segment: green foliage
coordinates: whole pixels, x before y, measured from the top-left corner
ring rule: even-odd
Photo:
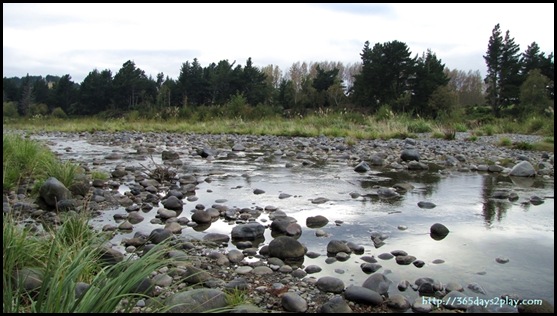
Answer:
[[[374,116],[377,121],[380,121],[389,120],[393,118],[394,118],[394,114],[389,105],[381,105],[377,111]]]
[[[506,137],[501,137],[499,140],[498,145],[501,146],[508,147],[512,145],[512,142],[510,138]]]
[[[244,95],[240,93],[236,93],[236,94],[232,96],[230,100],[227,104],[224,111],[226,117],[232,118],[237,117],[242,118],[251,117],[251,109],[247,103],[247,99]]]
[[[411,120],[409,125],[408,126],[408,131],[412,133],[424,133],[431,132],[432,128],[430,124],[426,121],[422,119],[418,119],[414,120]]]
[[[43,103],[32,103],[30,107],[30,115],[33,116],[44,116],[48,114],[49,110],[47,105]]]
[[[249,303],[249,296],[248,291],[235,288],[228,290],[225,292],[227,305],[231,307]]]
[[[79,165],[73,163],[68,161],[62,162],[55,160],[47,160],[44,165],[45,178],[54,177],[57,179],[67,187],[69,187],[73,184],[76,177],[79,173],[82,173],[82,170]]]
[[[482,131],[484,135],[491,136],[494,134],[496,129],[494,125],[490,124],[482,126],[480,130]]]
[[[453,123],[452,125],[454,129],[458,132],[464,132],[468,131],[468,127],[463,123]]]
[[[29,139],[25,139],[20,135],[8,133],[3,135],[3,189],[10,189],[18,185],[24,179],[31,179],[40,174],[43,170],[43,166],[49,163],[55,159],[54,155],[46,148],[35,141]]]
[[[533,69],[528,74],[525,81],[520,88],[520,97],[519,114],[532,114],[534,113],[539,115],[544,113],[544,112],[551,104],[547,88],[549,85],[550,79],[541,74],[541,69]]]
[[[527,130],[525,131],[528,133],[534,133],[538,132],[544,128],[547,124],[553,124],[547,120],[542,119],[541,117],[531,116],[526,120],[525,125]]]
[[[136,122],[140,120],[140,112],[137,110],[133,110],[128,112],[127,112],[125,116],[128,121],[131,122]]]
[[[487,67],[487,75],[485,79],[487,86],[487,104],[491,107],[493,115],[500,118],[502,110],[514,104],[519,97],[519,89],[523,79],[520,73],[521,68],[519,46],[510,35],[510,31],[506,30],[504,38],[499,24],[496,24],[492,32],[488,45],[488,49],[484,57]]]
[[[478,136],[476,135],[471,135],[466,139],[469,141],[474,142],[478,140]]]
[[[411,58],[408,46],[404,43],[396,40],[384,43],[376,43],[371,49],[369,46],[369,41],[365,41],[361,56],[363,66],[360,74],[355,76],[353,91],[353,101],[361,106],[369,105],[374,112],[379,105],[390,104],[395,112],[402,110],[398,106],[403,104],[399,102],[395,105],[393,102],[408,93],[409,81],[410,77],[415,74],[414,68],[416,63],[416,58]]]
[[[102,171],[94,170],[91,173],[91,178],[94,180],[108,180],[110,177],[111,176],[107,173]]]
[[[15,118],[19,117],[17,106],[16,102],[11,101],[9,102],[3,102],[3,116],[4,120],[7,118]]]
[[[513,149],[526,150],[532,150],[536,147],[532,144],[527,142],[521,141],[517,142],[515,142],[512,146]]]
[[[443,139],[444,138],[444,134],[442,132],[438,131],[434,131],[431,136],[433,138],[439,139]]]
[[[58,118],[64,119],[67,118],[67,115],[61,107],[57,107],[53,109],[52,114],[53,117]]]
[[[138,283],[149,276],[152,272],[172,263],[170,259],[166,259],[165,255],[168,250],[165,243],[159,244],[139,259],[129,258],[112,266],[102,268],[98,260],[101,253],[100,248],[106,239],[98,232],[92,231],[88,226],[86,216],[74,214],[67,217],[59,228],[50,231],[41,237],[33,235],[30,231],[21,228],[11,216],[4,215],[3,228],[3,313],[19,313],[23,312],[44,313],[112,313],[120,311],[128,312],[143,295],[134,293]],[[36,269],[42,272],[42,284],[36,293],[27,293],[12,277],[16,271],[24,267]],[[75,290],[79,281],[90,284],[89,289],[80,297],[75,297]],[[125,306],[120,303],[124,299],[130,302]]]

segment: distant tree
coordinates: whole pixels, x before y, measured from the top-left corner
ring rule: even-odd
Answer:
[[[250,56],[247,60],[239,81],[239,92],[243,94],[246,98],[248,104],[255,106],[258,104],[263,104],[267,96],[271,90],[271,86],[268,85],[266,81],[266,75],[261,70],[256,67],[254,67]]]
[[[12,101],[18,101],[20,98],[19,90],[15,80],[12,78],[8,78],[4,77],[3,80],[3,102]]]
[[[218,64],[212,63],[208,67],[204,68],[203,75],[208,84],[208,99],[206,104],[211,105],[221,105],[226,103],[231,99],[229,98],[239,92],[239,82],[243,73],[241,65],[237,65],[234,69],[235,61],[231,64],[228,60],[221,60]]]
[[[547,77],[541,74],[541,71],[538,67],[530,71],[525,81],[520,88],[520,102],[518,114],[522,114],[518,117],[523,117],[533,113],[539,114],[543,114],[546,109],[551,105],[551,101],[547,92],[547,87],[550,81]]]
[[[210,84],[208,78],[210,70],[202,67],[196,57],[191,64],[187,61],[183,63],[180,72],[177,82],[178,88],[181,92],[182,96],[182,105],[192,105],[197,106],[209,103],[211,100]]]
[[[502,108],[519,103],[519,88],[522,82],[520,75],[520,60],[519,47],[510,36],[510,33],[507,29],[504,39],[501,34],[500,25],[497,23],[492,32],[488,45],[488,50],[484,57],[487,67],[487,74],[485,80],[487,87],[487,102],[492,109],[492,113],[496,116],[500,116]]]
[[[49,100],[51,97],[51,92],[48,86],[46,79],[39,76],[33,83],[34,101],[35,103],[46,104]]]
[[[487,66],[487,74],[484,80],[486,84],[486,102],[491,108],[494,115],[499,116],[502,103],[501,98],[501,73],[502,63],[503,41],[501,33],[500,25],[496,23],[489,40],[487,54],[483,56]]]
[[[519,45],[515,43],[514,38],[510,38],[510,32],[507,30],[505,34],[502,58],[501,77],[501,89],[502,107],[510,106],[519,102],[520,87],[523,81],[520,75],[520,49]]]
[[[61,108],[66,114],[74,114],[78,113],[77,104],[79,96],[79,86],[72,81],[70,74],[65,74],[67,75],[62,76],[58,82],[54,84],[53,89],[53,102],[56,106],[52,107],[53,109],[57,107]]]
[[[384,43],[376,43],[372,49],[369,46],[369,41],[365,42],[361,55],[362,63],[362,70],[355,78],[353,89],[353,100],[356,104],[370,107],[374,113],[380,105],[395,104],[401,104],[396,101],[407,95],[410,90],[410,81],[415,72],[416,57],[411,59],[409,49],[405,43],[396,40]],[[394,111],[404,112],[405,108],[393,108]]]
[[[282,78],[279,85],[277,100],[278,104],[283,107],[283,109],[289,111],[295,107],[295,89],[293,81],[289,79]]]
[[[545,76],[549,79],[547,90],[549,96],[553,101],[553,86],[552,82],[554,82],[554,70],[553,53],[551,53],[546,57],[544,52],[540,52],[542,51],[536,42],[532,42],[527,48],[520,58],[521,69],[520,74],[525,81],[531,70],[539,69],[541,74]]]
[[[460,119],[459,115],[463,113],[463,109],[457,107],[457,94],[451,89],[446,85],[440,85],[431,94],[428,100],[428,108],[433,118],[442,118],[446,120]]]
[[[18,114],[21,116],[28,116],[31,105],[35,100],[34,98],[33,85],[33,81],[32,83],[31,78],[28,73],[26,77],[22,78],[21,83],[20,90],[20,96],[18,104]]]
[[[123,65],[115,76],[114,75],[113,83],[115,95],[114,96],[114,104],[118,110],[122,110],[126,111],[138,108],[140,104],[153,103],[156,97],[156,83],[152,78],[148,78],[143,70],[136,67],[134,61],[128,60]]]
[[[303,83],[309,75],[308,70],[308,66],[306,62],[300,63],[299,61],[292,64],[289,70],[288,74],[289,78],[292,83],[291,87],[292,89],[293,103],[293,107],[295,108],[299,107],[299,103],[302,97],[302,87]]]
[[[81,85],[79,93],[80,108],[78,114],[85,115],[90,115],[97,114],[103,111],[108,110],[111,104],[113,96],[113,79],[111,70],[107,69],[103,70],[100,73],[97,69],[93,69],[84,79]]]
[[[444,72],[445,66],[429,48],[417,61],[415,69],[415,78],[412,82],[412,88],[413,92],[411,97],[409,110],[417,114],[428,117],[437,117],[440,109],[436,107],[430,107],[429,101],[432,95],[439,87],[448,85],[449,79]]]
[[[312,87],[316,90],[317,98],[316,106],[321,106],[328,107],[330,104],[329,100],[328,91],[331,87],[337,83],[337,87],[340,86],[340,81],[338,78],[339,69],[335,68],[331,70],[324,70],[317,64],[316,69],[317,73],[315,77],[312,82]],[[338,92],[338,88],[336,91],[333,87],[330,92],[334,95],[334,91]]]
[[[457,94],[457,104],[460,106],[465,106],[482,105],[486,101],[485,92],[485,86],[479,70],[474,71],[470,70],[467,72],[455,69],[452,70],[446,69],[445,72],[449,79],[448,87]]]

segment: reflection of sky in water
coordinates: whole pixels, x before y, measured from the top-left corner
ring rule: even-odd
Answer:
[[[199,184],[195,194],[200,200],[185,203],[184,210],[180,215],[190,218],[196,203],[210,207],[218,199],[227,199],[223,204],[232,207],[247,208],[275,206],[297,219],[304,231],[298,240],[307,246],[309,250],[323,255],[315,259],[305,258],[304,265],[318,264],[324,271],[312,275],[318,277],[332,275],[342,279],[347,284],[360,285],[369,276],[360,270],[360,257],[364,255],[377,255],[394,250],[403,250],[425,262],[424,267],[398,265],[394,259],[377,261],[384,267],[377,272],[393,271],[387,275],[393,282],[390,293],[396,293],[398,280],[407,280],[411,282],[420,277],[431,277],[444,283],[455,281],[465,286],[470,283],[477,283],[485,289],[486,295],[477,294],[467,289],[465,295],[489,298],[506,293],[516,293],[529,298],[543,298],[554,303],[554,199],[549,197],[542,205],[522,205],[533,195],[554,197],[553,180],[519,179],[512,181],[507,177],[484,173],[449,173],[390,171],[377,169],[363,174],[354,172],[352,166],[342,159],[320,167],[302,166],[300,161],[274,157],[262,163],[253,162],[261,153],[248,153],[245,157],[232,159],[218,159],[212,162],[200,158],[182,157],[185,167],[178,167],[181,173],[195,173],[205,176],[211,175],[212,181]],[[68,142],[52,147],[69,159],[81,160],[86,156],[101,159],[115,148],[87,144],[82,141]],[[327,243],[332,239],[352,241],[366,247],[363,255],[352,255],[347,262],[325,263]],[[401,199],[385,200],[364,195],[375,192],[373,185],[388,186],[403,182],[411,183],[415,189],[401,195]],[[184,226],[182,236],[201,238],[207,233],[229,234],[234,226],[219,219],[202,232]],[[157,214],[155,208],[147,213],[140,212],[146,219],[135,226],[133,233],[119,235],[115,241],[131,237],[136,230],[148,233],[153,229],[165,226],[148,223]],[[315,237],[315,229],[306,228],[306,217],[323,214],[330,222],[322,228],[330,237]],[[451,233],[442,241],[435,241],[429,235],[429,227],[436,222],[446,225]],[[520,198],[516,201],[488,199],[498,189],[512,189]],[[388,235],[384,245],[376,250],[370,237],[370,232],[380,232]],[[113,213],[126,214],[124,208],[107,211],[99,225],[114,224]],[[438,206],[432,209],[421,209],[416,204],[421,201],[431,201]],[[102,170],[112,170],[120,161],[108,161],[109,165],[91,166]],[[312,204],[311,199],[323,196],[331,201],[321,204]],[[268,214],[264,211],[257,221],[270,226]],[[272,241],[271,232],[266,229],[264,245]],[[494,261],[498,257],[510,258],[508,263],[501,264]],[[128,148],[119,150],[126,156],[133,155],[134,151]],[[125,165],[147,164],[149,160],[136,161]],[[255,188],[265,190],[264,194],[256,195],[252,192]],[[278,199],[280,193],[292,194],[288,199]],[[287,160],[295,163],[293,168],[285,168]],[[66,146],[73,147],[69,155],[63,151]],[[352,198],[350,192],[360,193],[362,197]],[[443,264],[431,263],[436,259],[445,260]],[[410,290],[405,292],[406,296],[418,295]],[[399,225],[407,226],[407,230],[398,230]],[[344,221],[340,226],[334,225],[336,220]],[[341,274],[334,269],[341,269],[345,272]],[[236,248],[229,242],[229,249]]]

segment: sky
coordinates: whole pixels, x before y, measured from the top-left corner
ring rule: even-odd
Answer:
[[[247,3],[117,4],[105,3],[59,4],[3,3],[3,77],[23,77],[27,75],[70,75],[74,82],[79,83],[92,71],[110,69],[114,76],[128,59],[155,79],[158,72],[177,80],[183,63],[197,58],[202,67],[225,60],[244,66],[250,56],[255,67],[277,65],[286,73],[294,62],[340,61],[346,65],[361,62],[360,54],[367,40],[371,47],[377,43],[400,41],[407,45],[412,57],[421,55],[429,49],[450,69],[466,71],[479,71],[485,77],[486,67],[483,57],[487,50],[489,39],[496,24],[519,44],[521,54],[534,41],[546,55],[554,51],[554,3],[453,3],[449,4],[375,3],[267,3],[251,4]]]

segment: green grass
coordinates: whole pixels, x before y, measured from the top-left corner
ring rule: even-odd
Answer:
[[[44,181],[50,177],[55,177],[67,187],[72,185],[77,175],[83,172],[79,166],[71,162],[62,162],[45,146],[37,141],[26,138],[21,135],[7,132],[3,136],[3,190],[7,191],[12,189],[26,181],[28,182],[35,181],[34,187],[36,192],[36,188],[40,186]]]
[[[38,175],[43,174],[45,166],[55,161],[55,157],[47,148],[35,141],[25,138],[20,135],[8,133],[4,133],[3,138],[3,189],[8,190],[13,188],[19,184],[25,179],[33,178]]]
[[[171,263],[170,259],[166,259],[167,245],[161,243],[139,259],[129,258],[112,266],[102,266],[99,261],[100,248],[106,239],[98,232],[94,232],[88,225],[86,215],[69,214],[60,227],[48,231],[42,235],[35,234],[19,225],[15,219],[8,215],[4,215],[3,228],[3,313],[20,313],[24,312],[39,313],[113,313],[119,311],[130,311],[135,301],[146,296],[135,292],[138,283],[156,270]],[[25,267],[39,271],[42,276],[42,283],[39,289],[30,292],[23,289],[20,282],[11,276]],[[74,295],[78,281],[90,284],[90,288],[79,298]],[[125,306],[121,304],[122,298],[131,302]]]

